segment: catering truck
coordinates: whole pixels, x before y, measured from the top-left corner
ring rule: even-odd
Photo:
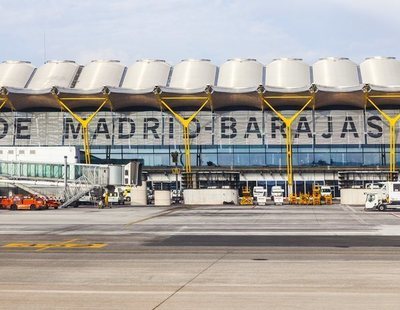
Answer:
[[[253,196],[258,206],[259,205],[266,205],[267,197],[267,189],[261,186],[256,186],[254,187],[253,188]]]
[[[273,201],[275,205],[282,205],[284,200],[284,191],[281,186],[272,186],[271,191],[271,198]]]
[[[387,209],[400,209],[400,182],[384,182],[378,183],[372,188],[366,194],[365,210],[375,210],[384,211]]]

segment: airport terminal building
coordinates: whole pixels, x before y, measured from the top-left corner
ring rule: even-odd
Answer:
[[[16,160],[21,152],[33,152],[37,148],[75,147],[82,155],[77,161],[96,163],[124,163],[134,160],[141,160],[150,181],[155,184],[173,182],[175,178],[171,153],[179,152],[178,166],[195,171],[237,171],[240,175],[240,181],[252,185],[287,185],[288,161],[292,167],[295,192],[303,191],[316,181],[338,188],[339,172],[349,170],[369,170],[384,171],[395,170],[399,159],[395,152],[399,145],[398,132],[400,108],[400,62],[392,57],[371,57],[359,65],[346,58],[321,58],[311,66],[299,59],[282,58],[265,65],[254,59],[230,59],[218,67],[208,60],[184,60],[173,66],[161,60],[140,60],[128,67],[117,61],[93,61],[83,67],[72,61],[49,61],[37,68],[28,62],[6,61],[0,64],[0,84],[2,91],[0,102],[0,149],[3,159]]]

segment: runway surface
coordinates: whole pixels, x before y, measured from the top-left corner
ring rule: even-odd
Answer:
[[[398,309],[400,302],[400,212],[364,212],[361,208],[337,205],[321,207],[213,207],[143,208],[125,207],[102,210],[87,208],[25,212],[0,211],[0,309]]]

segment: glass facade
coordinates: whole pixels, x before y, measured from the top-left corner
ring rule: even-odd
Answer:
[[[346,166],[363,167],[389,166],[389,129],[386,122],[376,110],[350,109],[337,109],[333,110],[304,110],[292,125],[293,167],[342,167]],[[286,141],[285,126],[274,113],[268,110],[233,110],[231,111],[201,111],[192,122],[190,129],[192,166],[257,167],[286,167]],[[140,159],[149,167],[172,166],[170,153],[174,151],[180,152],[180,164],[183,165],[183,128],[169,112],[155,111],[134,111],[120,112],[100,111],[89,125],[91,152],[94,158],[93,162],[102,163],[125,163],[131,160]],[[71,146],[83,149],[82,126],[68,112],[5,112],[0,114],[0,146],[36,147],[51,146]],[[399,114],[400,110],[384,110],[391,115]],[[293,115],[293,110],[283,110],[284,116]],[[88,117],[91,112],[79,112],[80,117]],[[182,116],[186,117],[193,112],[181,111]],[[396,129],[400,132],[400,121]],[[400,143],[399,134],[396,143]]]
[[[191,153],[192,166],[215,166],[238,167],[255,167],[259,166],[280,167],[286,167],[286,146],[247,145],[227,145],[225,146],[191,146]],[[299,167],[305,166],[309,167],[328,166],[342,167],[349,166],[361,166],[365,167],[380,166],[387,166],[389,163],[389,150],[388,146],[377,146],[361,145],[356,147],[353,145],[314,146],[316,147],[294,145],[293,148],[293,165]],[[128,162],[129,160],[138,159],[143,160],[144,166],[173,166],[170,153],[177,151],[180,155],[180,164],[183,165],[184,155],[184,150],[183,146],[179,147],[169,146],[149,146],[108,146],[110,147],[96,146],[92,147],[92,155],[96,158],[96,162],[102,163],[115,162]],[[400,147],[397,150],[397,161],[399,164],[400,158]]]

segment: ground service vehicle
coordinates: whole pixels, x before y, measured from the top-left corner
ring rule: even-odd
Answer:
[[[79,204],[93,204],[95,203],[95,199],[94,198],[90,193],[90,192],[84,195],[78,200]]]
[[[58,209],[58,208],[60,205],[61,204],[59,200],[51,198],[46,198],[46,207],[49,208]]]
[[[283,203],[283,195],[284,191],[281,186],[272,186],[271,191],[271,198],[274,202],[275,205],[282,205]]]
[[[253,197],[254,197],[257,204],[258,205],[266,205],[267,197],[267,189],[261,186],[255,186],[253,189]]]
[[[387,209],[400,209],[400,182],[383,182],[379,184],[380,188],[372,190],[371,192],[366,193],[365,210],[375,210],[384,211]]]
[[[320,187],[320,192],[322,197],[332,196],[332,190],[330,186],[326,186],[324,185]]]
[[[27,210],[34,210],[43,209],[47,208],[45,199],[41,197],[29,196],[16,195],[12,197],[11,196],[12,202],[12,203],[9,207],[10,210],[20,210],[18,209]]]
[[[10,208],[13,203],[13,199],[9,197],[0,197],[0,209],[10,209]]]
[[[121,205],[124,204],[124,197],[122,192],[113,192],[108,194],[108,203],[111,204]]]
[[[27,196],[17,195],[10,197],[0,197],[0,208],[8,209],[12,210],[23,209],[28,209],[32,210],[53,208],[57,210],[60,205],[60,201],[56,199],[44,197]]]
[[[131,190],[131,186],[116,186],[114,192],[118,192],[122,194],[124,201],[129,202],[130,202],[131,198],[130,196]]]

